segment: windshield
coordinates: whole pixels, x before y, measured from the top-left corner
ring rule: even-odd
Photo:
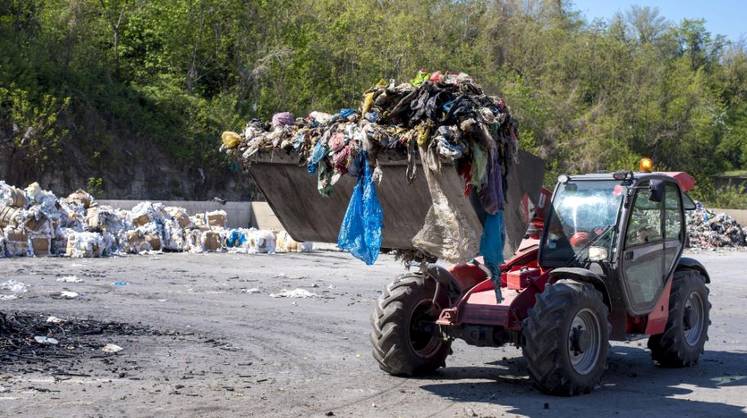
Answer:
[[[547,267],[564,266],[575,261],[580,262],[588,259],[591,247],[595,247],[597,257],[607,259],[612,250],[618,214],[625,190],[620,181],[610,180],[590,180],[588,181],[571,181],[559,185],[553,199],[549,222],[542,246],[542,264]],[[600,252],[598,248],[603,248],[607,251]]]

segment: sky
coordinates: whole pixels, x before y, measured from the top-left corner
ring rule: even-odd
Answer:
[[[582,12],[586,17],[590,21],[596,18],[602,18],[608,21],[618,11],[626,11],[633,5],[655,7],[659,9],[660,15],[673,22],[678,22],[685,18],[697,19],[701,18],[706,20],[706,28],[714,35],[721,34],[733,41],[747,40],[747,0],[661,0],[657,1],[647,0],[572,0],[576,9]]]

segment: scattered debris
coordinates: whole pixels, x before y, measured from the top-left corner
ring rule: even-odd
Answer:
[[[747,228],[743,227],[733,218],[725,213],[716,213],[704,207],[700,202],[696,202],[696,209],[690,212],[687,217],[688,227],[688,239],[689,247],[694,248],[706,249],[726,247],[740,247],[747,246]]]
[[[17,295],[0,295],[0,301],[7,301],[14,300],[18,298]]]
[[[24,293],[28,292],[29,287],[26,283],[19,282],[13,279],[0,283],[0,290],[5,290],[9,291],[13,293]]]
[[[53,298],[66,299],[74,299],[80,296],[78,292],[64,290],[57,293],[52,296]]]
[[[123,287],[128,285],[128,282],[126,281],[116,281],[112,283],[113,286],[118,287]]]
[[[281,298],[285,297],[290,298],[306,298],[317,297],[318,295],[301,288],[297,288],[293,290],[283,289],[278,293],[272,293],[268,296],[275,298]]]
[[[107,344],[101,349],[103,352],[110,353],[115,353],[119,352],[123,350],[123,348],[117,345],[113,344]]]
[[[46,319],[46,323],[56,324],[60,324],[64,322],[64,320],[55,316],[50,316]]]
[[[255,294],[257,294],[261,292],[260,289],[256,288],[252,288],[248,289],[242,289],[242,293]]]
[[[70,275],[72,276],[64,276],[56,280],[57,282],[72,283],[81,283],[84,281],[83,280],[74,275]]]
[[[57,339],[49,337],[43,336],[34,336],[34,339],[37,343],[42,344],[46,344],[57,345],[59,341]]]

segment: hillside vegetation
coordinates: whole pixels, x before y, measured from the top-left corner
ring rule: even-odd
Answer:
[[[331,111],[359,103],[361,92],[382,78],[409,79],[421,68],[468,72],[489,92],[504,96],[519,120],[522,146],[548,159],[548,180],[558,173],[634,168],[640,156],[652,156],[659,169],[687,170],[699,180],[699,195],[708,199],[715,195],[708,176],[725,171],[747,169],[747,54],[744,47],[707,31],[702,20],[668,21],[654,9],[635,7],[607,21],[587,21],[567,1],[511,0],[253,0],[5,0],[0,6],[0,142],[4,156],[13,155],[12,174],[20,182],[47,175],[71,160],[106,193],[118,164],[136,161],[140,155],[156,153],[173,166],[182,167],[190,178],[218,184],[236,171],[217,151],[219,133],[226,128],[239,129],[247,119],[286,110],[302,115],[315,109]]]

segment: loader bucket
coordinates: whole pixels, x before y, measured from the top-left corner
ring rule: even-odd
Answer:
[[[296,155],[289,155],[282,151],[274,150],[257,155],[249,168],[250,173],[280,222],[293,239],[298,241],[337,242],[339,229],[348,205],[356,179],[346,175],[339,180],[330,196],[324,197],[317,192],[317,176],[308,173],[304,164],[300,164]],[[378,160],[383,172],[383,179],[377,190],[384,216],[382,248],[395,249],[412,249],[411,238],[421,229],[426,214],[431,205],[431,199],[422,169],[418,164],[418,175],[413,183],[409,184],[405,175],[407,161],[398,156],[390,158],[380,155]],[[519,151],[519,163],[513,166],[508,179],[508,200],[504,214],[507,235],[506,254],[512,254],[527,231],[526,210],[522,211],[521,202],[526,194],[534,204],[542,186],[544,173],[544,161],[524,151]],[[453,165],[444,165],[442,175],[447,188],[446,193],[449,199],[461,199],[458,205],[471,208],[468,199],[464,199],[464,182]]]

